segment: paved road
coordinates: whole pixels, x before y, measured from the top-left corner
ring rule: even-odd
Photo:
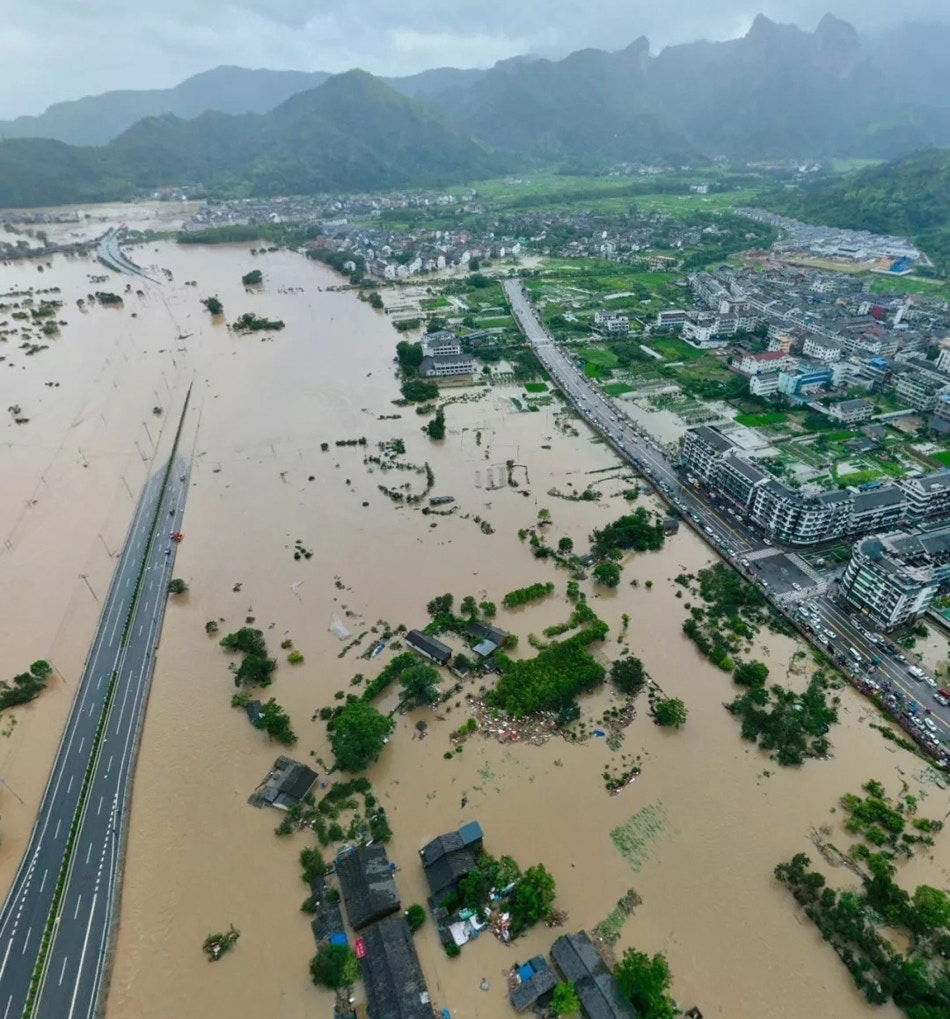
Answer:
[[[555,343],[539,321],[518,280],[508,280],[502,283],[516,320],[542,362],[584,419],[655,485],[664,498],[673,504],[694,524],[698,533],[753,581],[761,580],[754,559],[773,552],[770,541],[686,482],[659,445],[647,433],[631,422],[612,400],[585,376],[581,368]],[[816,642],[825,629],[828,644],[821,647],[846,667],[901,695],[906,703],[912,701],[921,709],[921,714],[929,713],[936,727],[935,738],[950,746],[950,710],[934,701],[934,689],[911,676],[907,665],[880,645],[866,636],[864,621],[853,617],[830,598],[823,596],[807,599],[818,612],[819,620],[809,626]],[[802,627],[804,620],[795,617],[795,603],[779,601],[777,607]],[[853,647],[861,654],[864,665],[857,668],[849,650]],[[864,669],[875,664],[870,676]],[[753,557],[749,568],[741,565]]]
[[[48,1019],[92,1019],[102,987],[102,967],[110,935],[124,818],[122,814],[130,793],[135,750],[147,699],[176,547],[169,535],[179,529],[187,488],[187,470],[181,458],[177,459],[163,498],[160,494],[164,471],[156,472],[143,491],[106,598],[98,629],[75,694],[72,710],[43,796],[32,836],[0,916],[0,1019],[18,1019],[23,1013],[64,858],[69,831],[75,817],[99,722],[107,709],[100,750],[92,766],[91,780],[49,949],[43,983],[32,1015]],[[107,706],[107,697],[113,672],[118,676],[114,697]],[[137,576],[144,561],[145,571],[138,598],[134,600]],[[133,613],[126,643],[122,637],[130,607]],[[149,548],[150,531],[157,518],[155,539]]]
[[[138,266],[129,259],[122,251],[119,241],[121,231],[117,229],[112,229],[105,235],[100,243],[98,253],[98,259],[110,269],[130,275],[140,276],[147,279],[152,279]]]

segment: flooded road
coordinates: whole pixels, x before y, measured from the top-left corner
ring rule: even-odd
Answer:
[[[0,631],[8,673],[48,655],[63,675],[0,742],[0,773],[24,803],[3,791],[0,879],[9,884],[35,810],[113,563],[160,432],[192,380],[194,409],[184,443],[194,449],[192,484],[176,571],[191,587],[167,612],[136,777],[120,924],[107,1012],[109,1019],[263,1015],[283,1019],[328,1013],[331,997],[310,985],[306,964],[314,953],[297,858],[308,836],[275,837],[280,815],[245,803],[280,751],[229,705],[234,688],[227,656],[204,628],[213,619],[225,634],[252,617],[281,664],[268,694],[287,709],[300,739],[292,754],[302,760],[330,759],[323,724],[310,718],[359,672],[375,676],[392,652],[366,662],[329,631],[335,617],[356,637],[379,622],[424,626],[427,600],[446,591],[496,601],[513,588],[552,579],[557,591],[541,603],[498,615],[497,624],[520,635],[520,654],[532,654],[526,637],[570,616],[565,573],[533,558],[516,533],[550,510],[549,543],[568,535],[582,551],[590,531],[624,513],[627,476],[603,444],[559,429],[556,404],[520,414],[511,400],[521,389],[472,389],[470,401],[446,408],[447,439],[433,444],[413,407],[400,408],[392,358],[397,335],[386,318],[337,288],[340,280],[321,266],[285,251],[252,257],[247,248],[192,248],[163,243],[130,249],[134,262],[170,270],[173,279],[125,296],[123,308],[78,310],[76,299],[96,289],[123,291],[126,279],[89,284],[96,263],[58,259],[41,275],[30,265],[2,267],[0,288],[59,285],[67,324],[48,349],[26,359],[14,341],[0,345],[0,397],[20,404],[31,421],[4,427]],[[369,776],[394,828],[389,850],[404,905],[426,900],[418,848],[431,837],[477,818],[489,852],[549,867],[570,929],[595,926],[631,887],[643,898],[616,946],[668,952],[677,1001],[731,1019],[808,1015],[871,1016],[842,966],[770,876],[776,863],[810,847],[808,829],[828,822],[838,797],[874,776],[896,791],[901,775],[925,792],[922,813],[943,817],[947,793],[923,781],[923,765],[870,730],[864,701],[843,690],[842,724],[832,731],[834,758],[782,770],[739,739],[738,725],[721,705],[735,696],[728,678],[700,658],[679,632],[689,599],[671,579],[711,562],[709,549],[685,531],[658,552],[629,559],[618,591],[599,595],[585,582],[593,608],[611,627],[602,655],[616,655],[623,612],[631,616],[626,642],[667,694],[685,699],[690,720],[679,734],[655,728],[643,703],[620,752],[642,755],[642,775],[616,797],[604,792],[602,772],[617,760],[603,740],[530,746],[474,736],[448,761],[449,733],[467,718],[466,685],[440,722],[429,712],[398,716],[394,738]],[[429,920],[416,939],[434,1003],[465,1019],[510,1017],[502,971],[547,948],[558,932],[541,927],[511,948],[485,936],[449,961]],[[392,503],[378,485],[423,487],[425,477],[364,464],[364,454],[397,437],[406,444],[405,463],[432,466],[435,493],[456,497],[452,516],[429,515]],[[209,318],[198,299],[219,295],[229,322],[247,310],[285,322],[280,333],[239,335]],[[609,834],[638,815],[659,818],[640,858],[624,859]],[[211,968],[200,950],[204,936],[231,923],[243,932],[234,954]],[[947,839],[913,865],[916,879],[950,883]],[[779,682],[793,661],[794,643],[766,634],[761,654]],[[581,491],[592,482],[602,494],[597,503],[566,501],[547,492]],[[262,291],[246,294],[239,277],[254,267],[265,272]],[[605,689],[584,702],[585,714],[598,718],[613,696]],[[278,646],[289,637],[305,656],[303,665],[289,666]],[[508,459],[518,464],[518,489],[503,484]],[[314,553],[312,559],[293,559],[297,540]],[[426,739],[414,738],[419,717],[430,723]],[[366,449],[333,443],[366,437]]]

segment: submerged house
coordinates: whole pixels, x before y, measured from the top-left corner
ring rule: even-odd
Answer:
[[[407,644],[418,653],[440,665],[445,665],[453,655],[450,647],[430,636],[418,630],[412,630],[407,633],[405,640]]]
[[[367,996],[368,1013],[371,1019],[433,1019],[433,1010],[407,921],[402,915],[386,917],[361,933],[366,951],[361,963],[361,973]]]
[[[537,1005],[546,1005],[553,995],[553,991],[560,981],[555,971],[549,967],[544,959],[539,956],[530,960],[518,968],[518,977],[520,981],[510,992],[509,999],[515,1010],[520,1013]]]
[[[370,924],[389,916],[400,909],[400,899],[393,875],[393,868],[382,845],[360,846],[337,860],[336,869],[347,914],[351,927],[358,931]]]
[[[437,836],[419,851],[423,867],[431,892],[429,903],[435,908],[447,896],[457,893],[459,881],[475,868],[478,858],[483,851],[483,833],[478,821],[473,821],[462,826],[456,831]]]
[[[508,632],[488,624],[480,622],[473,622],[465,629],[469,637],[477,642],[472,649],[480,658],[485,658],[504,646],[510,637]]]
[[[324,877],[317,877],[311,883],[311,890],[314,906],[314,911],[311,926],[317,944],[330,941],[334,936],[344,932],[344,926],[340,902],[330,896],[328,886]]]
[[[571,982],[580,1002],[582,1014],[588,1019],[637,1019],[637,1010],[621,993],[616,980],[585,931],[563,935],[551,947],[551,957],[565,980]]]
[[[288,810],[303,801],[313,786],[317,778],[317,774],[304,764],[282,755],[277,759],[265,779],[250,797],[249,803],[257,807],[272,806],[278,809]]]

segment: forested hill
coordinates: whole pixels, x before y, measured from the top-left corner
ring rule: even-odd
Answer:
[[[0,142],[0,206],[16,207],[114,200],[165,185],[199,182],[217,193],[260,195],[369,190],[409,186],[432,186],[504,172],[507,164],[470,137],[448,125],[428,108],[402,95],[365,72],[355,71],[330,78],[318,87],[295,95],[265,114],[230,115],[210,112],[188,121],[169,115],[142,120],[108,145],[99,148],[71,146],[43,139],[11,139]]]
[[[909,237],[936,263],[943,273],[950,272],[950,149],[926,149],[902,158],[854,173],[824,180],[796,190],[784,190],[767,197],[762,203],[772,209],[805,221]]]

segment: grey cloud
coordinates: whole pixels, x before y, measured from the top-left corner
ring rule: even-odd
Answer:
[[[518,0],[258,0],[58,0],[31,0],[8,6],[0,42],[0,117],[39,112],[51,102],[112,89],[169,87],[189,75],[223,63],[263,67],[339,71],[358,66],[379,74],[408,74],[432,66],[488,66],[499,59],[526,52],[555,57],[582,47],[618,49],[644,34],[654,49],[699,38],[726,39],[746,31],[757,12],[812,30],[829,6],[828,0]],[[949,20],[946,0],[905,0],[899,6],[884,0],[838,0],[833,13],[867,30],[906,20]]]

